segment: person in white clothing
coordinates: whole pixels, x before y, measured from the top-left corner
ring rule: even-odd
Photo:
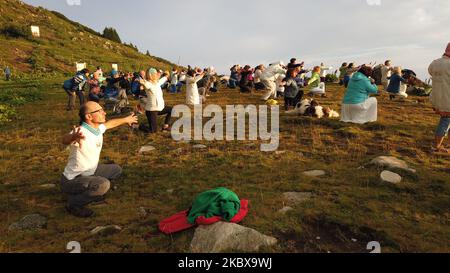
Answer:
[[[110,180],[117,179],[122,173],[120,166],[113,164],[99,164],[99,159],[103,144],[103,135],[107,130],[115,128],[125,124],[131,125],[138,122],[137,117],[133,114],[125,118],[106,121],[106,114],[102,107],[96,102],[90,101],[83,105],[80,109],[79,114],[81,122],[79,127],[74,128],[72,132],[63,137],[62,142],[65,145],[70,145],[70,154],[67,166],[65,167],[60,183],[62,192],[68,196],[68,204],[65,209],[71,214],[78,217],[89,217],[93,215],[93,211],[85,207],[90,203],[104,201],[104,196],[108,191],[110,187]]]
[[[390,60],[386,60],[384,64],[381,68],[381,82],[383,86],[385,92],[387,92],[387,88],[389,85],[389,80],[392,75],[393,69],[392,65]]]
[[[321,63],[320,68],[321,68],[320,77],[321,82],[325,83],[326,77],[328,73],[328,71],[333,69],[333,67],[328,67],[323,64],[325,63]]]
[[[197,84],[198,80],[199,81],[203,78],[204,74],[200,71],[191,70],[187,72],[186,83],[186,104],[191,105],[199,105],[203,103],[204,97],[200,96]]]
[[[266,101],[271,98],[271,97],[276,98],[277,94],[277,88],[276,79],[277,79],[279,75],[286,74],[286,70],[283,62],[281,61],[276,63],[272,63],[266,70],[264,70],[261,76],[261,81],[264,85],[267,90],[267,91],[261,98],[261,99]]]
[[[141,80],[140,82],[144,87],[147,95],[147,99],[145,107],[146,114],[149,124],[149,133],[157,133],[157,117],[161,115],[165,115],[165,122],[163,126],[163,131],[170,131],[170,127],[169,125],[172,111],[172,107],[166,106],[163,96],[163,92],[161,86],[166,83],[168,79],[168,75],[162,73],[153,68],[148,71],[146,80]]]
[[[435,136],[435,142],[434,151],[441,152],[450,153],[450,149],[443,146],[444,137],[448,134],[450,127],[450,43],[448,43],[446,50],[442,58],[433,61],[429,67],[429,72],[432,77],[432,84],[433,90],[430,96],[431,102],[436,113],[440,115],[440,120]],[[450,147],[450,137],[448,143]]]

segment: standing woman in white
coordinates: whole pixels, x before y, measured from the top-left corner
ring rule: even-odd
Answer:
[[[169,124],[171,117],[172,108],[165,105],[163,94],[161,86],[168,81],[168,75],[164,74],[161,78],[161,73],[152,67],[148,72],[147,79],[145,80],[141,80],[140,83],[145,87],[145,91],[147,95],[147,101],[145,106],[146,114],[149,124],[151,133],[157,133],[157,117],[161,115],[165,115],[165,122],[162,130],[169,131]]]
[[[198,69],[197,71],[193,70],[189,70],[187,73],[186,82],[186,104],[191,105],[199,105],[203,103],[204,97],[200,96],[197,84],[198,80],[199,81],[203,78],[204,74],[205,73],[201,73]]]

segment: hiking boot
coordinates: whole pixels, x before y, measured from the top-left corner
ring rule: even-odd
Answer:
[[[68,213],[74,216],[81,218],[88,218],[94,215],[94,212],[91,210],[85,207],[73,206],[67,205],[65,208]]]
[[[104,196],[97,196],[99,197],[95,197],[95,198],[91,203],[92,205],[96,205],[107,204],[106,199],[106,197]]]

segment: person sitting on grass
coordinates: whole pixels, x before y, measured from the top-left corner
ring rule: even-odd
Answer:
[[[65,145],[70,145],[70,155],[60,182],[62,192],[67,195],[68,199],[66,210],[71,214],[78,217],[89,217],[94,214],[92,210],[85,207],[89,204],[105,200],[104,196],[110,188],[110,180],[118,179],[122,172],[121,166],[113,164],[99,164],[99,159],[103,144],[103,135],[107,130],[115,128],[125,124],[131,125],[138,122],[137,117],[133,114],[125,118],[106,121],[106,114],[102,107],[97,103],[92,101],[82,105],[79,112],[80,120],[80,126],[73,129],[73,131],[63,137],[62,142]]]
[[[168,78],[168,74],[163,74],[152,67],[148,72],[146,80],[141,80],[140,83],[145,87],[145,91],[147,96],[145,107],[146,114],[149,124],[149,133],[157,133],[157,117],[161,115],[165,115],[165,122],[163,127],[163,131],[170,131],[169,124],[171,117],[172,107],[166,106],[163,96],[162,86],[167,82]]]
[[[450,149],[444,147],[443,142],[445,137],[448,133],[450,128],[450,42],[448,45],[443,57],[432,62],[428,69],[432,79],[433,91],[430,96],[430,99],[435,110],[440,116],[440,120],[435,137],[435,145],[432,149],[437,152],[441,152],[450,153]],[[449,147],[450,145],[450,137],[449,139]]]
[[[320,78],[321,69],[319,66],[315,66],[312,73],[312,76],[307,83],[310,90],[308,91],[312,94],[319,94],[323,96],[321,97],[326,97],[325,92],[325,83],[320,81],[322,80]]]
[[[288,111],[290,107],[295,107],[301,100],[303,96],[303,92],[299,87],[297,83],[296,78],[298,74],[298,69],[294,68],[289,68],[287,72],[286,76],[287,77],[282,80],[285,82],[285,90],[284,94],[285,106],[285,110]]]
[[[372,74],[372,68],[368,66],[362,66],[358,72],[354,74],[350,81],[343,100],[341,117],[341,121],[346,122],[360,124],[377,121],[377,99],[373,97],[369,97],[370,94],[378,94],[378,89],[374,80],[370,78]]]
[[[241,73],[241,79],[239,83],[240,91],[240,92],[245,93],[250,93],[253,87],[253,79],[249,78],[253,75],[253,69],[248,65],[247,65],[241,70],[240,75]]]
[[[402,71],[401,67],[395,67],[393,71],[393,75],[389,78],[388,79],[390,80],[387,89],[387,91],[390,95],[390,100],[393,100],[396,96],[400,96],[403,98],[407,98],[408,96],[405,92],[401,92],[402,90],[402,83],[404,84],[408,83],[406,79],[402,77]]]

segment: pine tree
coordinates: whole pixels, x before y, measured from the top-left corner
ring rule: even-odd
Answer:
[[[149,50],[147,50],[146,54],[147,56],[151,56]]]
[[[106,27],[103,32],[103,37],[110,40],[118,43],[122,43],[120,38],[117,32],[114,28],[110,27],[111,28]]]

